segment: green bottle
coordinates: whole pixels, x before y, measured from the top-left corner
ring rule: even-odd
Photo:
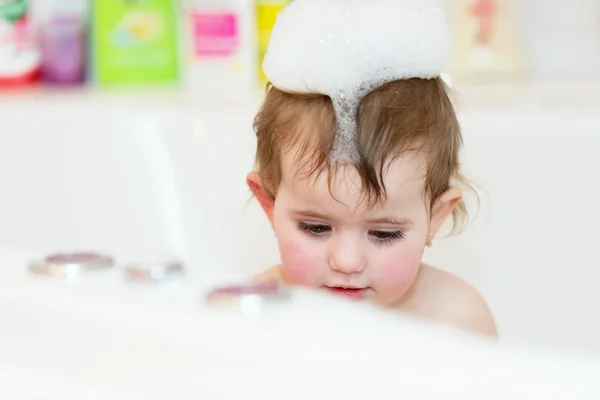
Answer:
[[[95,82],[102,85],[145,84],[161,84],[178,82],[179,76],[179,52],[175,5],[173,0],[94,0],[91,14],[93,30],[92,49],[92,69]]]

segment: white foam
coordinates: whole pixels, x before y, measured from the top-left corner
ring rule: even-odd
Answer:
[[[452,52],[452,39],[443,10],[443,2],[439,0],[294,0],[279,14],[271,36],[269,47],[263,63],[263,70],[272,84],[283,90],[297,92],[315,92],[325,94],[332,98],[338,119],[339,132],[332,156],[333,161],[356,162],[358,158],[354,143],[356,106],[366,92],[386,82],[416,77],[426,79],[439,76],[446,67]]]

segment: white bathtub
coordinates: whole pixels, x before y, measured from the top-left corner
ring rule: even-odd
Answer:
[[[371,306],[351,304],[341,299],[306,291],[293,290],[290,299],[256,313],[211,307],[203,298],[216,281],[172,281],[167,285],[125,284],[119,269],[68,281],[31,275],[22,268],[35,254],[6,249],[0,250],[0,308],[2,339],[0,343],[0,392],[3,398],[72,400],[87,399],[222,399],[248,397],[268,400],[317,398],[376,399],[396,399],[400,396],[418,400],[528,398],[594,400],[600,398],[600,362],[585,357],[498,345],[453,330],[385,313]]]
[[[278,261],[275,239],[255,202],[250,202],[244,176],[252,167],[255,140],[251,127],[259,96],[247,96],[234,99],[185,95],[169,91],[130,93],[82,91],[66,92],[46,91],[0,94],[0,181],[3,187],[0,202],[0,246],[42,254],[53,250],[90,249],[109,252],[122,262],[180,257],[187,261],[192,275],[222,279],[249,275]],[[565,348],[600,355],[600,323],[596,317],[600,296],[597,286],[600,271],[596,266],[596,225],[600,220],[595,183],[600,161],[595,157],[600,148],[599,84],[584,84],[467,88],[461,101],[460,117],[464,128],[466,172],[483,188],[483,207],[474,225],[462,236],[437,241],[425,260],[460,275],[480,290],[492,306],[503,340],[553,348]],[[26,266],[13,264],[4,268],[22,268]]]

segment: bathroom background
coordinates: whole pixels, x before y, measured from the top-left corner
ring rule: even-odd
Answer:
[[[0,248],[40,252],[86,249],[111,252],[121,259],[153,260],[179,256],[197,275],[249,275],[278,262],[276,242],[267,224],[245,186],[245,176],[252,168],[254,144],[252,125],[266,82],[260,66],[277,13],[287,2],[274,0],[29,0],[0,0]],[[425,256],[427,262],[460,275],[485,295],[496,317],[503,340],[600,354],[598,231],[600,211],[597,205],[600,140],[600,6],[599,0],[446,0],[447,13],[455,35],[455,57],[448,68],[464,133],[464,170],[478,188],[481,204],[478,214],[471,197],[473,223],[461,236],[438,239]]]

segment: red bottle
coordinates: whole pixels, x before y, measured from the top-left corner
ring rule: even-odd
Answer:
[[[35,39],[33,25],[28,12],[28,2],[24,0],[0,0],[0,87],[15,86],[30,84],[39,80],[41,75],[41,59],[39,50]]]

